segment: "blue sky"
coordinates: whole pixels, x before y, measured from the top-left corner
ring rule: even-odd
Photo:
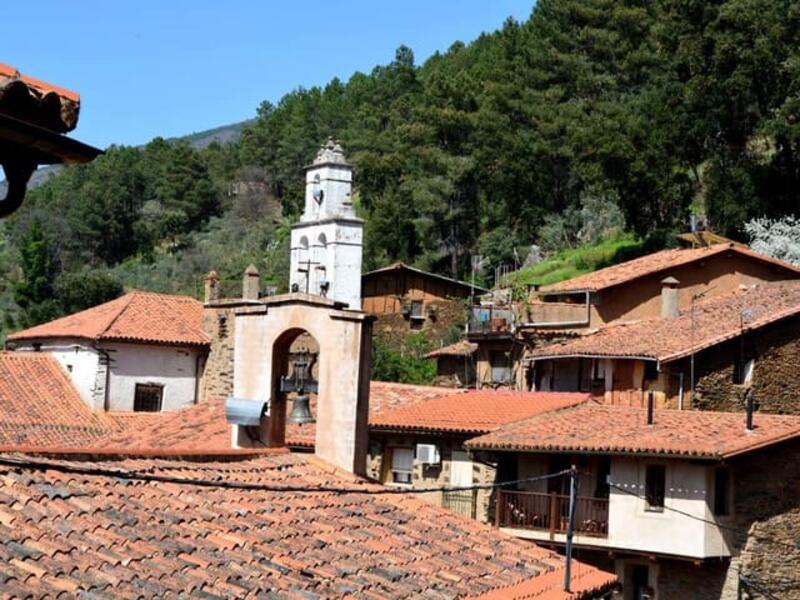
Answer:
[[[82,95],[81,119],[73,136],[103,148],[112,143],[141,144],[158,135],[170,138],[253,117],[261,100],[275,101],[296,87],[323,84],[335,76],[346,80],[354,71],[369,71],[374,65],[388,63],[401,43],[413,48],[418,64],[436,50],[445,50],[456,40],[469,41],[484,31],[495,30],[509,16],[522,20],[530,16],[533,0],[345,0],[280,2],[263,0],[139,0],[135,2],[103,0],[9,2],[4,8],[5,29],[0,42],[0,62],[11,64],[24,73],[73,89]]]

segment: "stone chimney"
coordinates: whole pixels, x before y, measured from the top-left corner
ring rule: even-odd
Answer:
[[[242,298],[245,300],[259,300],[260,282],[260,275],[258,269],[251,263],[245,270],[243,278],[243,287]]]
[[[204,303],[208,304],[219,300],[220,296],[219,276],[216,271],[212,270],[207,275],[205,279],[204,294]]]
[[[673,277],[668,277],[662,280],[661,305],[661,317],[665,319],[671,319],[679,316],[679,308],[678,289],[679,281]]]

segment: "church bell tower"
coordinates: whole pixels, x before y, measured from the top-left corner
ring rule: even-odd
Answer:
[[[290,281],[291,291],[324,296],[347,304],[349,309],[361,310],[361,279],[363,244],[363,221],[356,216],[352,202],[352,166],[346,160],[341,146],[330,139],[320,149],[312,164],[306,167],[306,183],[304,211],[299,222],[293,226],[291,236],[291,266]]]

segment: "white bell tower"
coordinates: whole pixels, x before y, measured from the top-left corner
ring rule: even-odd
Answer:
[[[299,222],[293,226],[291,236],[291,266],[290,281],[291,291],[320,295],[346,303],[351,310],[361,310],[361,279],[363,244],[363,221],[356,216],[352,203],[352,166],[346,162],[341,146],[330,139],[320,149],[312,164],[306,167],[306,185],[304,211]]]

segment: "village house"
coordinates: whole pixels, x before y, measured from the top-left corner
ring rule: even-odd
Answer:
[[[663,250],[561,282],[542,287],[533,291],[531,300],[525,308],[520,328],[592,329],[613,322],[647,319],[660,316],[662,309],[661,297],[664,279],[672,278],[677,292],[677,309],[682,310],[688,309],[697,298],[710,297],[731,291],[742,285],[800,278],[800,267],[760,254],[742,245],[728,243],[695,248]]]
[[[800,530],[800,417],[779,415],[666,410],[597,404],[593,401],[509,424],[466,443],[478,460],[497,460],[500,480],[512,481],[549,474],[562,474],[544,481],[527,482],[497,489],[495,523],[502,531],[556,548],[563,548],[569,519],[570,469],[575,466],[577,482],[573,540],[580,559],[616,572],[622,583],[621,599],[657,598],[732,599],[760,590],[783,590],[795,599],[800,548],[796,544]]]
[[[22,74],[13,67],[0,63],[0,160],[5,176],[5,192],[0,202],[0,218],[6,217],[18,209],[24,200],[29,180],[39,165],[62,164],[77,164],[89,162],[99,155],[102,151],[63,135],[77,127],[80,107],[80,96],[74,92]]]
[[[763,412],[800,414],[800,385],[796,370],[800,362],[800,281],[786,281],[744,286],[704,300],[680,312],[676,310],[675,287],[667,280],[663,290],[665,317],[604,326],[592,334],[533,349],[528,355],[534,390],[586,391],[608,403],[644,406],[648,393],[653,392],[658,407],[731,411],[744,410],[744,392],[750,389]]]
[[[446,387],[458,387],[462,388],[477,387],[476,362],[476,353],[478,349],[478,344],[464,340],[439,348],[426,354],[425,358],[429,360],[436,360],[437,374],[436,385]]]
[[[469,439],[494,430],[502,425],[535,415],[577,404],[588,399],[586,394],[520,392],[516,391],[472,390],[465,393],[453,393],[411,403],[370,415],[369,428],[369,459],[367,472],[370,477],[387,485],[414,489],[444,487],[461,488],[494,482],[496,478],[495,464],[474,461],[463,444]],[[451,491],[437,491],[423,496],[428,500],[465,516],[485,522],[489,520],[490,489],[457,490]]]
[[[175,410],[198,402],[198,383],[211,342],[200,328],[203,308],[201,303],[189,297],[134,291],[114,300],[68,316],[9,335],[6,344],[18,352],[45,352],[54,356],[68,373],[85,403],[94,411],[131,411],[154,412]]]
[[[0,454],[0,587],[7,596],[176,596],[312,598],[453,598],[496,599],[551,598],[559,600],[608,597],[616,583],[616,576],[574,559],[569,571],[562,556],[441,508],[412,494],[413,490],[387,488],[364,478],[367,468],[371,316],[352,307],[361,304],[296,292],[247,302],[232,309],[232,396],[225,401],[223,412],[228,443],[225,448],[174,445],[159,449],[131,443],[128,450],[99,443],[76,449],[4,447]],[[316,370],[305,360],[302,373],[287,377],[294,341],[303,336],[313,340],[317,349]],[[286,445],[294,427],[313,424],[313,452],[291,452]],[[336,282],[329,289],[348,290],[353,281]],[[25,361],[46,354],[14,353]],[[174,418],[196,407],[156,418]]]
[[[440,347],[456,337],[464,335],[468,308],[473,298],[487,291],[483,288],[397,262],[389,266],[365,273],[362,277],[363,310],[375,316],[374,335],[385,345],[394,349],[403,349],[412,333],[420,333],[430,346]]]
[[[692,248],[664,250],[564,281],[532,290],[526,303],[477,305],[471,308],[467,330],[467,340],[476,347],[472,354],[465,354],[463,344],[459,343],[439,349],[427,356],[440,364],[437,368],[443,380],[463,386],[526,389],[534,389],[534,373],[529,367],[534,353],[542,346],[587,335],[608,324],[656,318],[663,313],[662,295],[666,284],[676,291],[672,297],[674,310],[684,310],[701,299],[727,293],[741,285],[796,279],[800,276],[800,269],[788,263],[759,254],[740,244],[720,243]],[[475,380],[455,375],[465,372],[464,364],[473,366]],[[587,381],[592,380],[592,373],[581,371],[579,375]],[[575,361],[569,368],[577,373],[582,365]],[[583,383],[582,391],[589,391],[589,383]],[[470,357],[468,362],[459,357]]]

